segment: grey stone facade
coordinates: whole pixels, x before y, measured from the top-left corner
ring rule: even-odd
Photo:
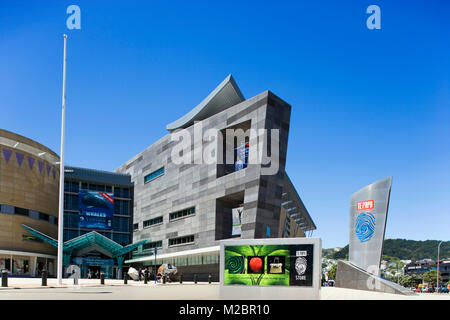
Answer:
[[[171,157],[172,150],[178,142],[171,140],[171,134],[166,135],[118,168],[117,172],[130,174],[134,187],[134,224],[138,224],[138,228],[134,231],[133,241],[147,239],[153,242],[162,240],[162,246],[157,253],[169,253],[218,245],[220,240],[231,237],[231,208],[243,204],[244,212],[242,219],[242,238],[266,238],[266,233],[269,227],[270,237],[279,238],[280,214],[285,174],[286,155],[290,122],[291,106],[270,92],[266,91],[254,97],[231,106],[224,107],[219,112],[200,120],[204,131],[210,128],[222,130],[235,126],[256,129],[279,129],[279,169],[276,175],[262,175],[262,164],[248,164],[247,168],[226,174],[226,165],[216,164],[175,164]],[[170,213],[194,207],[196,214],[173,220],[169,220]],[[169,239],[194,235],[194,243],[169,246]],[[143,181],[146,176],[164,166],[164,174],[146,183]],[[143,221],[163,216],[163,222],[144,228]],[[192,142],[192,150],[200,147],[198,142]],[[185,128],[193,135],[194,125]],[[227,141],[227,147],[233,148]],[[255,141],[249,140],[250,146]],[[202,142],[204,148],[206,143]]]

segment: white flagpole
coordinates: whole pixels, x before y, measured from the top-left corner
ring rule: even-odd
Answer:
[[[58,230],[58,235],[57,276],[58,284],[62,285],[63,267],[63,229],[64,207],[64,153],[65,131],[65,106],[66,94],[65,90],[66,86],[66,48],[67,36],[68,35],[64,34],[64,46],[63,69],[63,77],[62,100],[62,114],[61,137],[61,144],[60,167],[59,197],[59,207]]]

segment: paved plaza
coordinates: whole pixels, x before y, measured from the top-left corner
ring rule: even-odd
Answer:
[[[63,279],[63,286],[58,286],[56,279],[48,279],[48,287],[41,287],[41,279],[9,278],[7,288],[0,288],[0,300],[34,300],[38,299],[49,300],[168,300],[219,300],[219,283],[201,283],[195,284],[191,282],[178,283],[156,284],[151,281],[147,284],[140,282],[129,280],[127,285],[123,285],[123,280],[105,280],[105,285],[101,285],[99,279],[81,279],[78,286],[73,286],[73,279]],[[408,296],[331,287],[321,287],[321,300],[436,300],[450,300],[450,294],[419,294]]]

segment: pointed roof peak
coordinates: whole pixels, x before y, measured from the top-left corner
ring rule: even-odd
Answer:
[[[203,101],[186,114],[177,120],[167,125],[166,129],[171,132],[179,129],[186,128],[194,124],[194,121],[200,121],[229,108],[245,100],[231,73],[203,100]]]

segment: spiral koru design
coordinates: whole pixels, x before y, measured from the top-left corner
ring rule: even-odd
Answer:
[[[239,256],[232,256],[227,259],[227,264],[226,268],[228,269],[229,273],[234,274],[243,273],[244,265],[243,257]]]
[[[355,225],[355,232],[360,241],[363,242],[369,241],[372,237],[374,233],[375,229],[375,218],[371,213],[367,212],[365,213],[363,212],[357,217]]]

